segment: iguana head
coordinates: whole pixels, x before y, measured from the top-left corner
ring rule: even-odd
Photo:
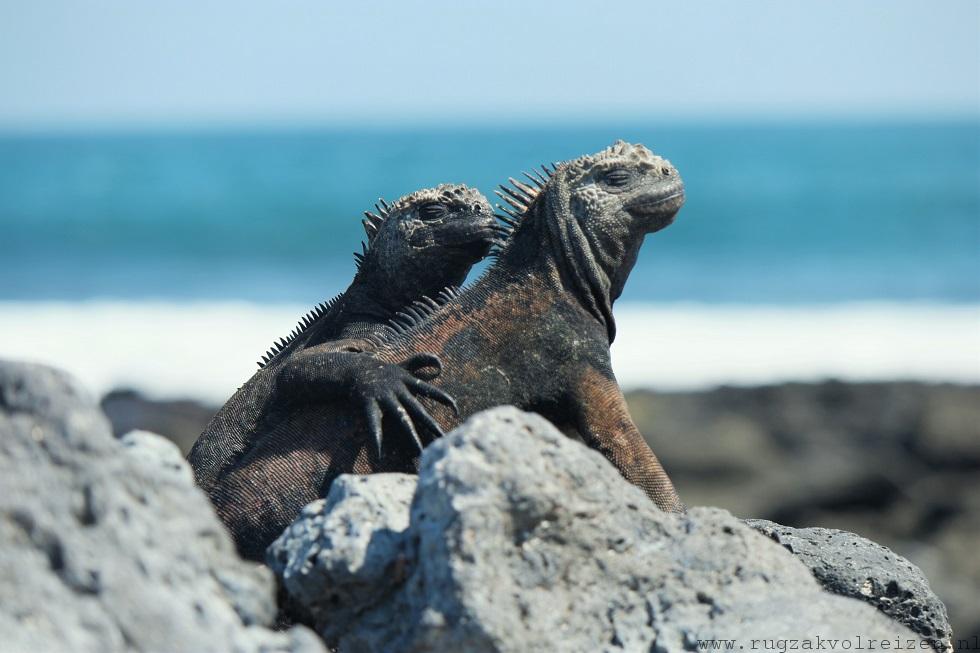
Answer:
[[[595,245],[599,245],[613,233],[620,233],[620,238],[629,239],[625,232],[644,234],[657,231],[672,223],[685,198],[683,183],[676,169],[666,160],[656,155],[644,146],[619,141],[610,147],[594,155],[584,156],[559,166],[556,175],[561,183],[557,184],[567,190],[572,211]]]
[[[433,296],[447,286],[460,285],[473,265],[487,255],[502,236],[502,231],[486,198],[476,190],[461,184],[444,184],[433,188],[423,189],[401,198],[392,204],[381,202],[376,213],[366,212],[363,223],[368,237],[361,254],[356,254],[359,266],[358,279],[362,282],[368,281],[383,291],[385,303],[397,308],[422,295]]]
[[[615,331],[610,305],[621,292],[646,234],[657,231],[669,225],[684,202],[684,185],[676,169],[666,160],[654,154],[644,146],[619,141],[603,151],[557,165],[543,177],[538,177],[533,186],[511,180],[514,189],[503,188],[519,222],[510,250],[525,249],[524,257],[533,247],[549,254],[576,296],[607,327],[611,340]]]

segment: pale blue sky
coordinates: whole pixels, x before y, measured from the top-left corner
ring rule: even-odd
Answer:
[[[72,125],[307,123],[356,122],[383,124],[406,122],[534,122],[672,117],[711,118],[843,116],[949,117],[980,114],[980,3],[976,0],[921,1],[895,0],[721,0],[538,2],[504,0],[426,2],[299,0],[248,2],[241,0],[0,0],[0,128],[31,128]]]

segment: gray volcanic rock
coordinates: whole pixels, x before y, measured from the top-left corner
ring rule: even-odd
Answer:
[[[850,532],[823,528],[808,528],[798,529],[763,520],[746,520],[748,524],[784,547],[802,561],[825,589],[836,594],[853,597],[869,603],[930,641],[938,652],[952,651],[952,632],[944,605],[932,591],[926,578],[918,567],[885,547]]]
[[[404,577],[400,566],[404,562],[405,532],[409,522],[409,509],[418,478],[407,474],[375,474],[367,476],[344,475],[333,481],[327,498],[310,503],[301,514],[267,550],[267,562],[294,603],[303,607],[303,613],[317,621],[317,627],[328,641],[340,637],[347,622],[363,610],[380,602]],[[321,615],[329,615],[327,620],[317,618]]]
[[[125,452],[135,460],[145,464],[149,473],[163,473],[173,475],[175,479],[179,479],[194,484],[193,472],[176,444],[163,436],[143,430],[133,430],[123,435],[119,440],[125,448]]]
[[[379,518],[373,512],[381,504],[403,512],[402,501],[388,499],[404,481],[380,477],[359,485],[356,494],[345,488],[318,510],[300,517],[283,538],[302,537],[305,528],[312,538],[306,547],[291,543],[292,557],[274,546],[271,554],[283,569],[316,578],[338,596],[349,596],[350,568],[359,570],[353,579],[388,576],[384,589],[349,612],[333,613],[323,601],[310,606],[321,628],[342,651],[669,651],[694,650],[705,640],[735,640],[735,646],[764,648],[763,640],[848,640],[854,649],[874,640],[901,638],[914,646],[921,642],[911,631],[862,602],[824,592],[804,565],[790,553],[720,509],[696,508],[682,516],[660,513],[640,490],[626,482],[602,456],[564,436],[542,418],[510,408],[499,408],[479,414],[425,450],[406,526],[404,515]],[[361,532],[349,537],[323,531],[335,510],[340,521],[371,520],[383,545]],[[371,559],[377,549],[388,553]]]
[[[131,389],[119,389],[111,392],[102,398],[100,406],[112,424],[113,432],[117,437],[136,429],[143,429],[162,435],[176,444],[185,456],[217,410],[217,406],[203,405],[190,399],[176,400],[158,400],[150,399]]]
[[[945,602],[954,633],[975,648],[974,633],[980,633],[980,556],[976,555],[980,532],[980,386],[905,382],[855,383],[830,381],[751,387],[725,387],[696,392],[665,392],[635,391],[627,394],[631,415],[666,466],[681,496],[691,505],[720,505],[741,517],[759,517],[796,527],[823,527],[856,532],[895,551],[923,569],[934,592]]]
[[[980,556],[976,555],[980,528],[980,386],[902,382],[864,383],[830,381],[753,387],[726,387],[694,392],[654,392],[639,390],[626,393],[631,415],[667,467],[682,497],[691,505],[720,506],[742,517],[753,516],[799,527],[819,526],[857,532],[909,559],[924,571],[933,590],[945,601],[954,632],[974,646],[973,633],[980,633]],[[189,402],[154,401],[121,391],[104,398],[103,407],[119,435],[138,427],[170,437],[187,447],[200,433],[218,406],[196,406]]]
[[[3,651],[322,651],[322,643],[309,631],[298,628],[282,634],[265,628],[275,617],[273,578],[266,568],[241,561],[203,494],[191,483],[189,470],[174,457],[174,449],[151,434],[132,434],[123,444],[113,438],[107,420],[87,393],[65,374],[46,367],[0,361],[0,629]]]

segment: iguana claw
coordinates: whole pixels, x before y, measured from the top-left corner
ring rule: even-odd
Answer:
[[[353,394],[364,402],[365,417],[368,428],[375,442],[379,459],[383,454],[383,418],[387,417],[395,419],[403,430],[411,437],[420,453],[424,447],[417,424],[437,438],[445,435],[437,421],[433,418],[417,397],[426,397],[449,407],[458,418],[460,410],[454,399],[444,391],[428,382],[441,374],[442,366],[440,359],[431,353],[414,354],[400,364],[381,364],[360,376],[354,383]]]

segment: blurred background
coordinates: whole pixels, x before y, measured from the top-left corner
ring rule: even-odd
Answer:
[[[46,362],[72,371],[98,393],[118,432],[147,427],[189,446],[213,412],[253,371],[256,358],[312,305],[345,289],[361,237],[360,214],[376,201],[442,182],[466,182],[486,192],[522,170],[596,151],[619,138],[644,143],[676,164],[688,187],[688,201],[674,226],[649,238],[616,310],[621,332],[613,348],[616,374],[628,390],[633,416],[669,469],[687,503],[721,505],[741,516],[853,530],[892,547],[921,566],[949,607],[958,637],[980,633],[980,181],[980,4],[967,0],[938,3],[777,1],[594,4],[570,2],[284,3],[35,0],[30,3],[0,2],[0,356]]]

